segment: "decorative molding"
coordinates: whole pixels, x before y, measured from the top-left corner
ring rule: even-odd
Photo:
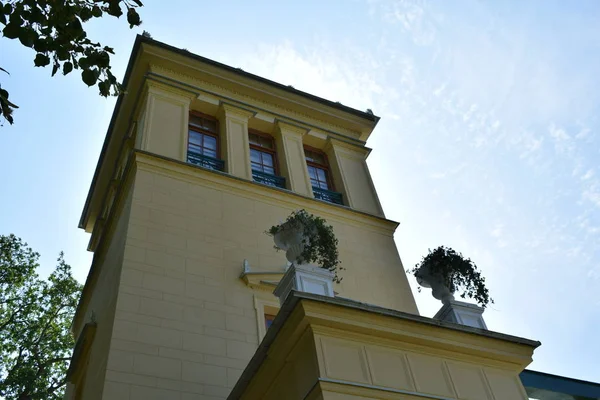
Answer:
[[[259,343],[263,339],[266,334],[267,330],[265,324],[265,314],[269,314],[274,315],[278,314],[279,310],[279,305],[277,301],[274,296],[271,300],[268,300],[258,296],[255,293],[254,298],[254,304],[256,312],[258,333]]]
[[[258,272],[244,273],[239,276],[245,283],[248,287],[255,289],[271,292],[275,289],[280,280],[284,275],[284,271],[280,272]]]
[[[147,93],[154,94],[180,101],[183,102],[179,99],[182,97],[186,98],[190,102],[198,97],[198,93],[193,91],[173,86],[160,81],[149,78],[145,81]]]
[[[239,277],[246,283],[246,285],[254,289],[264,290],[272,293],[274,289],[284,275],[287,269],[287,266],[282,268],[280,272],[274,271],[251,271],[251,266],[246,258],[243,262],[242,272]]]
[[[219,103],[219,109],[217,114],[222,116],[226,118],[232,118],[239,119],[247,123],[248,119],[254,117],[257,112],[255,111],[240,107],[220,100]]]
[[[287,115],[295,117],[294,119],[298,119],[302,122],[324,128],[342,136],[347,136],[359,142],[363,142],[359,139],[363,134],[360,132],[351,130],[338,125],[329,123],[308,114],[302,113],[282,106],[278,104],[265,102],[260,100],[255,97],[200,79],[191,76],[174,70],[153,64],[149,67],[150,72],[158,76],[171,77],[178,79],[183,83],[194,86],[201,90],[204,88],[211,91],[213,95],[217,95],[221,94],[224,96],[231,97],[240,101],[254,103],[267,111],[271,110],[279,114]]]
[[[279,119],[275,119],[276,129],[280,129],[279,130],[283,136],[284,135],[289,132],[291,132],[297,135],[301,135],[302,136],[306,134],[311,130],[310,128],[306,128],[298,125],[285,122]]]
[[[329,137],[325,145],[324,150],[326,152],[330,149],[334,149],[335,151],[353,158],[362,160],[366,160],[370,153],[371,153],[372,149],[365,146],[362,146],[351,143],[337,139]]]

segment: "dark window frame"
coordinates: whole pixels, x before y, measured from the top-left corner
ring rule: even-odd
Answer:
[[[323,170],[325,172],[326,182],[329,188],[324,190],[335,192],[336,191],[334,183],[331,174],[331,170],[327,155],[321,150],[304,144],[305,159],[306,165]],[[321,155],[323,157],[324,163],[320,163],[309,160],[306,154],[307,151]],[[312,187],[312,180],[309,175],[309,179],[311,182]]]
[[[189,111],[189,117],[194,116],[205,119],[210,120],[215,122],[215,132],[202,128],[195,126],[190,123],[191,118],[188,119],[188,134],[186,152],[190,152],[190,130],[204,135],[214,137],[216,140],[216,159],[222,160],[221,155],[221,147],[219,131],[220,131],[219,120],[216,118],[198,111]]]
[[[274,137],[270,135],[253,129],[249,129],[248,132],[249,148],[261,152],[270,154],[273,158],[273,162],[274,176],[280,176],[279,168],[279,164],[277,154]],[[250,135],[255,135],[266,139],[270,141],[272,145],[272,148],[265,147],[250,142]],[[251,163],[251,170],[254,171],[252,168],[252,160]],[[260,164],[264,167],[266,164]],[[258,172],[265,173],[267,172],[259,171]]]

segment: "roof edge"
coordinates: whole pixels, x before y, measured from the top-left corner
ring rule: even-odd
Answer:
[[[158,46],[163,49],[174,52],[181,55],[227,71],[242,77],[248,78],[268,85],[273,87],[305,98],[350,114],[354,115],[375,123],[373,128],[381,118],[374,114],[356,109],[303,91],[296,89],[290,85],[285,85],[277,82],[243,70],[193,53],[154,39],[139,35],[135,42],[139,39],[141,43]]]
[[[124,90],[118,97],[111,118],[95,170],[86,199],[79,222],[78,227],[84,229],[87,222],[91,200],[97,182],[101,167],[103,165],[104,157],[111,139],[114,126],[124,98],[128,94]],[[142,36],[138,34],[133,46],[122,83],[122,87],[126,88],[128,84],[133,68],[136,59],[142,42]]]
[[[248,78],[268,85],[274,88],[279,89],[338,110],[364,119],[373,123],[373,130],[381,118],[372,113],[361,111],[357,109],[313,95],[309,93],[299,90],[242,70],[201,56],[154,39],[137,34],[130,56],[122,83],[123,88],[127,88],[135,62],[140,51],[142,44],[152,45],[193,59],[227,71],[242,77]],[[90,186],[78,225],[79,228],[84,229],[86,228],[90,205],[107,149],[112,138],[113,129],[122,105],[123,100],[127,93],[123,91],[118,97],[111,118]]]

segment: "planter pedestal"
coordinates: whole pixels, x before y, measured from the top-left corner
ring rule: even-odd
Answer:
[[[334,273],[328,270],[313,265],[307,264],[298,265],[292,264],[280,281],[273,293],[279,298],[280,304],[283,304],[289,293],[293,290],[327,296],[334,297],[333,284]]]
[[[453,300],[448,300],[442,307],[433,318],[440,320],[482,329],[488,329],[482,316],[485,309],[474,304]]]

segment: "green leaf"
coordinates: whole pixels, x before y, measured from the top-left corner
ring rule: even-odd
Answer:
[[[92,15],[97,18],[102,17],[103,12],[102,12],[101,8],[95,5],[92,9]]]
[[[60,66],[61,65],[57,62],[56,61],[53,65],[52,73],[51,76],[54,76],[58,70]]]
[[[141,24],[141,20],[139,15],[135,9],[133,8],[129,8],[127,14],[127,18],[129,25],[130,23],[130,28],[133,28],[134,26],[138,26]]]
[[[106,11],[110,15],[114,16],[118,18],[122,15],[122,11],[120,5],[120,0],[109,0],[109,5]]]
[[[88,58],[84,57],[81,57],[78,61],[79,66],[84,69],[88,68],[90,66],[90,62],[89,62]]]
[[[63,65],[63,75],[66,75],[71,72],[73,68],[73,64],[72,63],[67,61]]]
[[[92,9],[89,8],[84,6],[81,10],[79,14],[80,17],[83,22],[85,22],[92,18],[93,16],[93,14]]]
[[[70,54],[68,50],[66,50],[63,46],[56,51],[56,54],[59,60],[62,61],[69,59]]]
[[[35,58],[34,61],[35,66],[38,67],[42,67],[48,65],[50,62],[50,58],[46,55],[41,53],[37,53]]]
[[[47,52],[48,50],[48,43],[47,39],[37,38],[39,39],[35,40],[33,47],[37,52]]]
[[[105,80],[100,82],[99,81],[98,85],[100,93],[101,96],[106,97],[110,94],[110,89],[111,85],[109,81],[107,80]]]
[[[1,11],[0,12],[0,23],[3,23],[1,24],[6,25],[7,22],[5,14]]]
[[[89,69],[85,69],[82,73],[82,78],[83,82],[87,84],[89,86],[94,86],[97,80],[97,76],[95,72],[94,74],[94,71]]]
[[[10,39],[15,39],[19,37],[22,28],[17,24],[11,22],[4,27],[3,31],[2,31],[4,36]]]
[[[19,39],[22,44],[27,47],[33,47],[34,43],[38,38],[38,36],[34,29],[29,26],[24,26],[26,27],[21,28],[19,35]]]

